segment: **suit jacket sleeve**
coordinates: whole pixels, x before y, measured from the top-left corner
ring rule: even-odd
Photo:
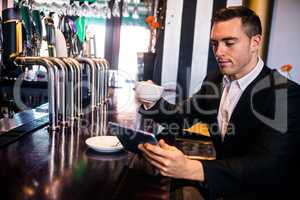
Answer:
[[[287,98],[275,99],[279,100],[280,104],[287,103],[287,127],[285,130],[281,131],[276,130],[270,126],[264,125],[260,131],[260,137],[254,141],[255,145],[261,149],[261,151],[248,152],[246,156],[227,158],[211,161],[202,161],[204,172],[205,180],[208,186],[211,199],[214,199],[219,196],[229,195],[235,193],[242,193],[247,189],[259,193],[283,191],[283,192],[290,187],[291,178],[295,176],[297,171],[299,172],[299,167],[298,163],[299,159],[299,149],[300,117],[298,109],[300,102],[300,90],[298,85],[293,83],[289,86]],[[281,122],[280,126],[285,127],[285,122]],[[269,108],[273,112],[277,112],[273,108]]]
[[[207,78],[205,78],[202,85],[201,89],[191,97],[184,101],[176,105],[170,103],[162,98],[150,109],[146,110],[141,106],[139,110],[140,113],[147,118],[151,118],[155,121],[166,127],[181,128],[185,128],[189,127],[193,124],[200,121],[204,121],[205,122],[209,120],[211,115],[216,113],[217,111],[216,109],[208,105],[212,105],[206,102],[212,99],[216,100],[221,95],[216,93],[220,92],[216,90],[216,88],[208,86],[205,83],[207,82]]]

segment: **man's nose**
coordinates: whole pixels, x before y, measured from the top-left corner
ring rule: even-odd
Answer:
[[[223,56],[225,52],[225,48],[224,45],[220,44],[219,45],[215,47],[215,54],[218,58],[219,57]]]

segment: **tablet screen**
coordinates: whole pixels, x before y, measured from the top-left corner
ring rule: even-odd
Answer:
[[[134,153],[137,153],[141,151],[138,149],[138,145],[141,144],[146,143],[157,144],[158,142],[154,134],[140,130],[129,128],[113,122],[108,122],[108,127],[112,135],[117,136],[121,143],[125,149]]]

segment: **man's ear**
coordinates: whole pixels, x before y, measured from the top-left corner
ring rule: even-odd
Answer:
[[[261,45],[262,40],[262,36],[258,34],[254,36],[252,36],[251,41],[251,50],[254,51],[259,50],[259,49]]]

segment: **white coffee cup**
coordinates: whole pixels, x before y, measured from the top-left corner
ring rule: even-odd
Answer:
[[[148,102],[154,102],[160,99],[162,96],[164,89],[164,87],[154,84],[148,81],[140,81],[142,82],[137,82],[135,87],[136,93],[137,98],[138,98],[143,101]]]

